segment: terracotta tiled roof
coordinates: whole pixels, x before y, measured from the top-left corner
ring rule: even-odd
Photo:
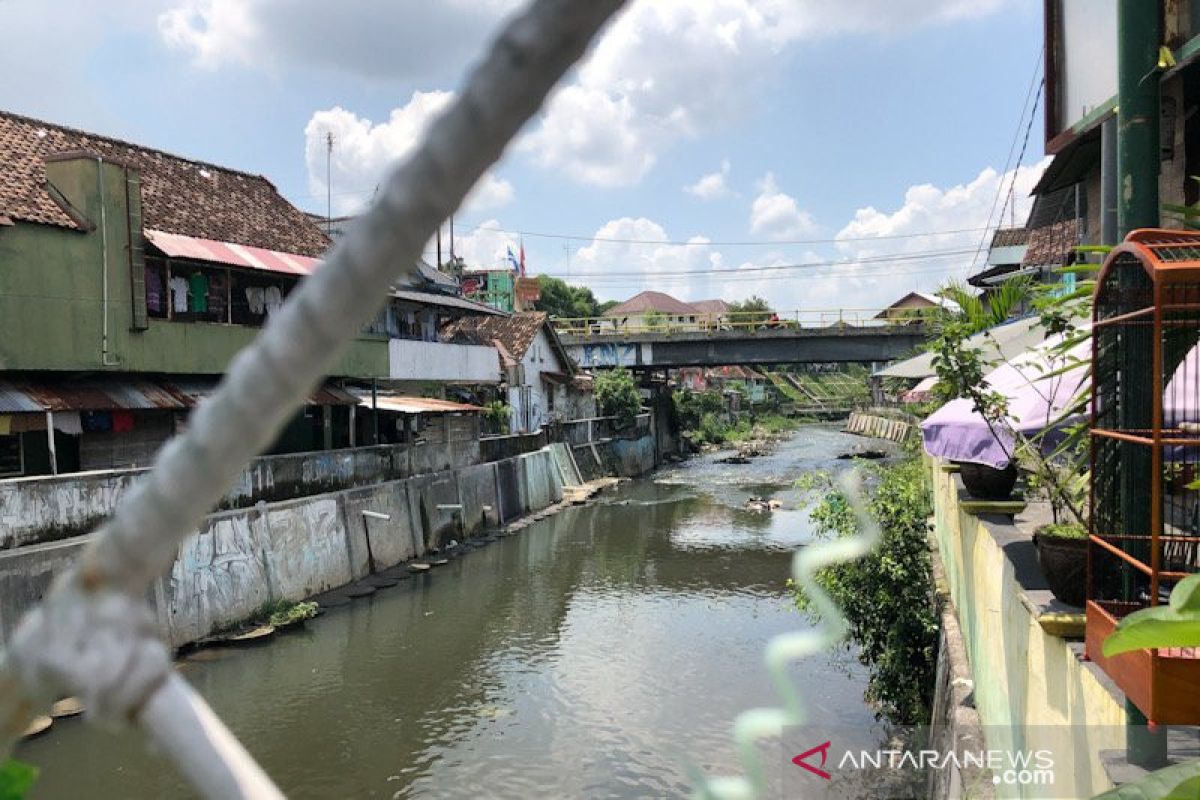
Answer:
[[[1040,266],[1060,266],[1070,263],[1073,248],[1079,244],[1079,220],[1073,218],[1030,230],[1028,248],[1022,262],[1021,267]]]
[[[1029,232],[1025,227],[1019,228],[1001,228],[996,230],[991,243],[991,247],[995,248],[1000,247],[1010,247],[1023,245],[1027,243],[1029,239]]]
[[[56,154],[79,152],[98,155],[136,168],[141,176],[144,228],[316,257],[321,255],[330,243],[323,233],[309,221],[305,214],[286,201],[266,178],[172,155],[142,146],[0,111],[0,215],[21,221],[72,228],[79,227],[52,198],[46,188],[45,159]]]
[[[664,293],[652,291],[644,291],[607,311],[604,316],[623,316],[654,311],[674,315],[694,315],[698,313],[696,308]]]
[[[544,312],[520,312],[507,316],[466,317],[453,321],[442,330],[448,337],[469,336],[484,344],[496,344],[503,361],[506,354],[517,363],[524,358],[539,331],[544,327],[551,343],[569,373],[573,374],[575,367],[548,321],[548,315]]]
[[[722,299],[711,299],[688,303],[698,311],[705,314],[717,314],[729,311],[731,305]]]

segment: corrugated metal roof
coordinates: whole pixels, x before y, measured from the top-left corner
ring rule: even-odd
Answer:
[[[381,410],[392,411],[410,414],[431,413],[483,412],[483,408],[479,406],[451,401],[413,396],[379,394],[376,398],[376,405]],[[359,399],[359,405],[370,408],[373,404],[369,395]]]
[[[111,377],[106,376],[87,379],[20,378],[0,381],[0,413],[41,413],[47,411],[136,410],[156,409],[177,410],[191,408],[216,389],[217,381],[213,379],[143,379]],[[329,383],[315,390],[308,400],[310,405],[356,405],[358,397]]]
[[[167,256],[187,258],[264,271],[302,276],[310,275],[321,262],[315,258],[250,246],[146,229],[145,234],[148,240]]]
[[[505,316],[504,312],[483,304],[461,298],[438,294],[407,290],[394,289],[389,293],[394,298],[426,305],[438,306],[463,310],[478,314],[484,314],[496,316]]]

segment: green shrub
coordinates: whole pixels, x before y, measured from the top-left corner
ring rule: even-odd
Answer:
[[[595,381],[595,399],[602,414],[616,417],[621,427],[632,425],[641,409],[641,398],[631,372],[622,368],[598,372]]]
[[[500,400],[494,400],[485,405],[483,415],[484,430],[489,434],[502,435],[508,433],[511,410],[509,406]]]
[[[866,697],[893,724],[923,724],[929,721],[936,667],[939,621],[927,535],[932,506],[921,459],[910,457],[901,463],[872,469],[879,476],[869,502],[869,511],[880,523],[882,538],[875,550],[857,561],[833,565],[817,572],[816,579],[843,611],[849,624],[850,635],[859,648],[859,660],[871,670]],[[814,473],[799,482],[802,487],[822,495],[810,509],[810,518],[819,537],[841,537],[854,536],[856,523],[848,501],[826,473]],[[799,609],[812,613],[808,600],[796,586],[795,599]]]

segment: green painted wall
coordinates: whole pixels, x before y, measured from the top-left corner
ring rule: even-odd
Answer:
[[[47,178],[96,229],[89,233],[28,223],[0,227],[0,370],[57,370],[221,374],[235,353],[252,341],[260,329],[240,326],[151,320],[148,331],[132,331],[132,303],[125,170],[119,165],[82,159],[47,163]],[[350,377],[386,377],[388,370],[387,340],[362,339],[354,343],[333,374]],[[108,236],[109,366],[103,365],[103,243],[99,172],[103,180]]]

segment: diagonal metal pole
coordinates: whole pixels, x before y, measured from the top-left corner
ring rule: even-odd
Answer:
[[[473,69],[459,100],[431,126],[422,146],[393,172],[372,205],[252,345],[235,357],[217,392],[197,408],[185,433],[166,444],[152,471],[135,486],[85,549],[78,564],[58,578],[42,605],[27,614],[0,659],[0,740],[6,753],[33,712],[60,692],[79,694],[101,722],[133,721],[163,745],[198,792],[211,797],[277,796],[279,792],[202,700],[171,669],[165,647],[157,640],[142,597],[150,582],[169,568],[179,546],[214,506],[244,464],[267,445],[382,304],[390,286],[411,276],[424,245],[539,107],[558,79],[579,59],[602,26],[623,4],[623,0],[538,0],[508,24],[484,59]]]

